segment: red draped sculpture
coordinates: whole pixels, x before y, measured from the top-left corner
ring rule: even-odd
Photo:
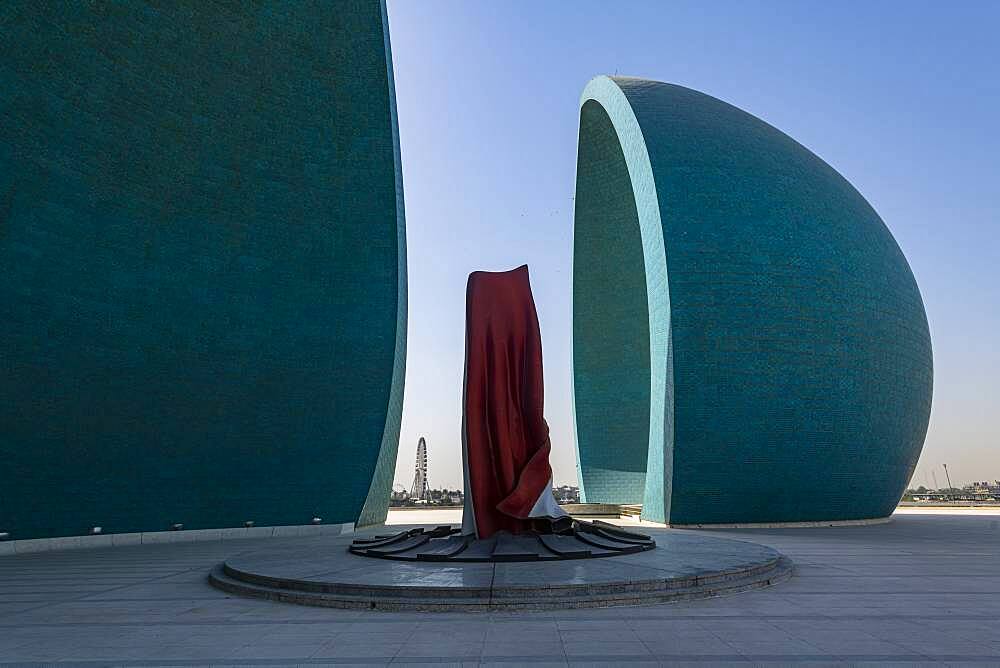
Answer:
[[[472,272],[467,287],[466,356],[463,416],[463,457],[466,493],[463,520],[463,533],[486,539],[501,530],[516,534],[530,530],[535,522],[545,518],[552,520],[567,515],[556,503],[551,491],[552,473],[549,461],[550,445],[548,427],[543,415],[543,377],[540,332],[526,264],[508,272]]]

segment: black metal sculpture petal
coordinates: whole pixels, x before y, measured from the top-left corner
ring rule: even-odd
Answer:
[[[547,527],[542,525],[539,531],[516,535],[501,531],[490,538],[482,539],[461,535],[461,529],[445,525],[433,529],[419,528],[406,530],[393,534],[371,536],[354,540],[348,549],[352,553],[362,556],[405,561],[458,562],[502,562],[547,561],[609,557],[655,549],[656,543],[650,536],[628,530],[606,522],[573,520],[565,523],[552,523]]]

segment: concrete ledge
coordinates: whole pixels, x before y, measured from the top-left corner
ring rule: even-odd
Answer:
[[[571,515],[576,516],[613,516],[617,517],[621,515],[621,505],[617,504],[595,503],[579,503],[575,504],[565,504],[561,505],[562,509]]]
[[[353,533],[355,527],[353,523],[341,524],[275,526],[263,527],[244,527],[109,534],[0,541],[0,556],[54,551],[59,550],[101,548],[148,544],[159,544],[185,542],[198,542],[253,538],[261,538],[324,535],[339,535]]]
[[[846,520],[761,523],[738,523],[716,524],[669,524],[669,528],[680,529],[744,529],[767,528],[804,528],[827,527],[858,526],[868,526],[886,524],[892,520],[892,515],[880,518]]]

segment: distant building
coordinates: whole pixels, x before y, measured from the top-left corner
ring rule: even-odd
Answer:
[[[987,481],[980,481],[966,485],[963,489],[963,495],[969,495],[978,500],[995,500],[1000,499],[1000,481],[994,481],[991,483]]]
[[[924,502],[938,502],[942,501],[959,502],[977,502],[992,503],[1000,501],[1000,481],[978,481],[965,485],[962,489],[934,490],[921,486],[915,489],[907,489],[903,496],[903,501]]]
[[[434,506],[447,507],[462,506],[464,502],[464,493],[460,490],[436,489],[427,489],[425,498],[412,497],[402,486],[397,486],[400,490],[393,493],[390,500],[390,507]]]
[[[563,504],[579,503],[580,498],[579,489],[577,486],[564,485],[557,487],[553,487],[552,491],[553,495],[558,503]]]

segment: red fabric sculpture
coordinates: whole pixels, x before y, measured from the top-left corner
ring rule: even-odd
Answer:
[[[552,473],[549,462],[550,443],[548,427],[543,416],[543,376],[540,332],[526,265],[507,272],[472,272],[467,287],[466,358],[463,416],[463,448],[466,493],[462,533],[486,539],[501,529],[515,534],[530,530],[534,521],[540,518],[556,519],[567,515],[556,503],[551,491]]]

